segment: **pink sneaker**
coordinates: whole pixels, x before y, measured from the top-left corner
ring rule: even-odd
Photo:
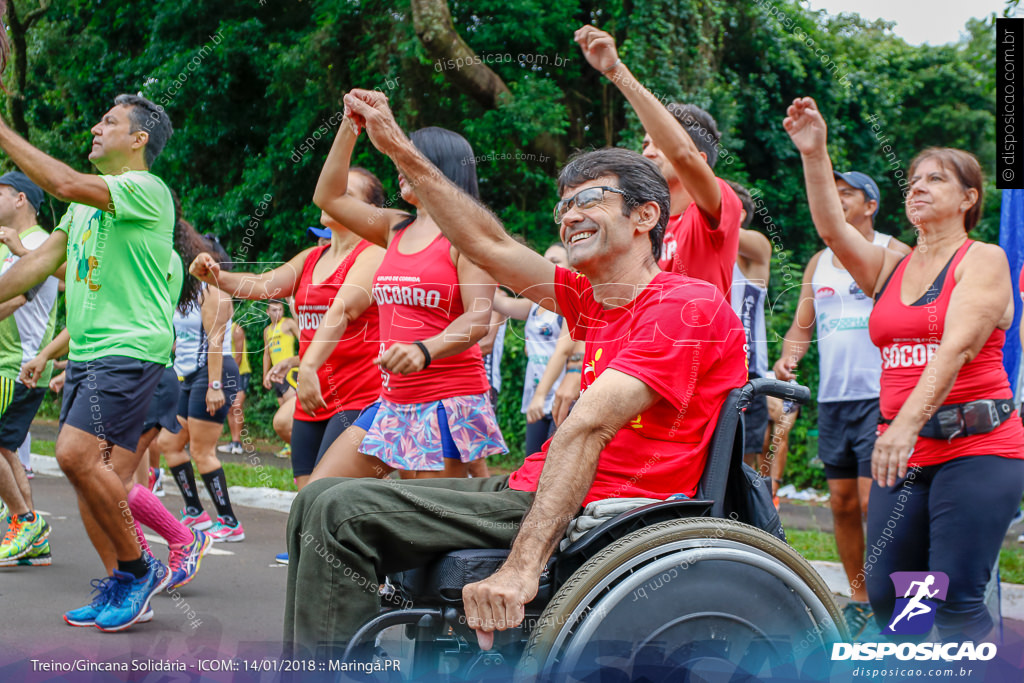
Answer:
[[[205,532],[210,537],[216,542],[239,542],[245,539],[244,530],[240,522],[236,521],[234,525],[229,525],[224,522],[223,518],[218,517],[217,522]]]
[[[187,511],[183,511],[181,519],[182,524],[192,529],[200,531],[206,531],[215,525],[205,510],[198,516],[189,515]]]

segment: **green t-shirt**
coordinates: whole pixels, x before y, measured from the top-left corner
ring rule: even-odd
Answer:
[[[70,333],[70,360],[86,361],[108,356],[119,355],[166,365],[173,344],[172,312],[174,305],[167,276],[172,249],[174,209],[170,191],[160,178],[145,171],[131,171],[115,176],[100,176],[108,186],[111,198],[110,210],[104,211],[81,204],[71,204],[57,228],[68,234],[66,284],[67,327]]]
[[[56,319],[56,303],[58,291],[58,279],[49,277],[25,294],[29,300],[11,315],[0,321],[0,376],[14,380],[18,378],[22,365],[36,357],[41,349],[52,341]],[[31,251],[42,245],[49,236],[41,227],[34,226],[21,232],[19,237],[24,247]],[[4,273],[18,260],[5,245],[0,244],[0,276]],[[52,372],[52,363],[47,363],[37,385],[43,387],[47,386]]]

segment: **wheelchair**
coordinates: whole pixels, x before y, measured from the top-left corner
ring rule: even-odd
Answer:
[[[829,588],[808,563],[779,537],[736,520],[731,482],[742,476],[743,411],[754,397],[765,394],[806,404],[811,394],[805,386],[757,377],[728,395],[711,441],[707,462],[695,499],[668,500],[633,509],[608,520],[550,558],[537,596],[526,608],[522,625],[496,634],[490,651],[479,650],[474,632],[466,624],[461,598],[464,585],[487,578],[501,566],[509,550],[471,549],[446,554],[429,565],[387,577],[395,592],[386,603],[404,606],[385,610],[367,620],[347,645],[344,661],[399,658],[401,674],[391,673],[389,680],[644,680],[657,681],[704,680],[739,681],[794,674],[801,662],[824,667],[832,643],[848,640],[847,626]]]

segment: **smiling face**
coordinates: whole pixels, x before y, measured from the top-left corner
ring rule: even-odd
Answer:
[[[906,201],[906,215],[913,225],[935,223],[959,216],[963,219],[964,215],[978,200],[978,191],[973,188],[965,189],[954,170],[945,166],[936,158],[925,158],[914,167],[910,179],[910,189]]]
[[[93,141],[88,158],[99,171],[106,173],[120,173],[128,164],[130,158],[142,152],[149,135],[143,130],[131,132],[131,107],[123,105],[116,105],[103,115],[100,121],[91,130]]]
[[[836,186],[846,221],[852,225],[859,226],[866,221],[871,221],[878,203],[873,200],[868,200],[864,192],[852,186],[844,180],[836,178]]]
[[[562,217],[560,224],[560,237],[568,252],[568,262],[570,266],[586,274],[592,273],[603,263],[630,249],[633,236],[630,217],[622,214],[626,198],[621,194],[605,191],[602,200],[590,208],[582,209],[574,203]],[[614,176],[603,176],[572,188],[567,188],[560,199],[566,200],[589,188],[604,186],[616,188],[619,180]]]

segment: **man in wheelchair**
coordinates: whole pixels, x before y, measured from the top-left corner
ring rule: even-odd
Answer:
[[[362,624],[380,610],[379,584],[386,575],[419,567],[450,551],[475,548],[512,548],[504,564],[490,578],[464,586],[463,596],[467,625],[476,631],[482,649],[491,648],[494,633],[521,624],[525,607],[535,596],[548,560],[582,505],[608,498],[695,496],[718,415],[730,391],[746,382],[743,330],[740,321],[717,289],[709,283],[658,270],[657,260],[669,211],[669,190],[664,178],[652,161],[625,149],[608,148],[577,155],[561,171],[554,217],[576,273],[556,266],[511,238],[494,215],[444,178],[416,149],[396,124],[383,93],[355,90],[344,97],[348,120],[366,129],[374,146],[392,159],[451,243],[501,284],[566,317],[573,337],[587,342],[580,400],[551,440],[511,475],[474,479],[379,480],[335,479],[315,482],[299,493],[288,522],[289,567],[284,635],[286,646],[324,655],[338,655]],[[658,134],[692,154],[693,143],[668,111],[659,107]]]

